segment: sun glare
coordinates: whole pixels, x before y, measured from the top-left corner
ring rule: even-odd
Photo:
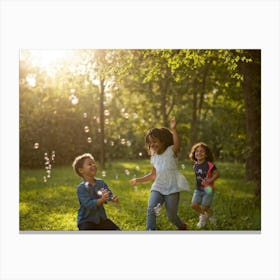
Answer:
[[[32,50],[28,51],[30,52],[32,58],[32,62],[37,66],[46,68],[63,60],[64,59],[65,59],[70,55],[70,51],[64,50]]]
[[[28,50],[21,50],[20,54],[20,58],[21,60],[30,59],[30,61],[34,66],[38,66],[38,67],[47,69],[49,70],[55,68],[55,66],[64,62],[67,60],[70,61],[73,54],[73,51],[69,50],[62,50],[58,49],[50,50],[34,50],[30,49]],[[29,55],[26,56],[27,52]]]
[[[52,49],[35,49],[24,49],[20,51],[20,60],[23,61],[25,60],[32,64],[33,66],[38,67],[45,70],[47,74],[51,77],[55,77],[55,76],[57,72],[65,63],[70,61],[74,62],[75,55],[75,51],[74,50]]]

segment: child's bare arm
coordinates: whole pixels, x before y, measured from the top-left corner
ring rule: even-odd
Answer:
[[[170,122],[170,127],[172,131],[173,135],[173,141],[174,143],[173,150],[176,155],[180,150],[180,146],[179,137],[176,126],[176,121],[175,117],[173,117]]]
[[[218,169],[217,169],[213,171],[213,176],[210,178],[208,178],[202,179],[202,185],[204,186],[208,186],[206,185],[215,181],[215,180],[219,178],[220,174]]]
[[[155,179],[156,175],[156,169],[153,167],[152,171],[148,175],[130,180],[130,184],[132,185],[136,185],[138,183],[150,181]]]

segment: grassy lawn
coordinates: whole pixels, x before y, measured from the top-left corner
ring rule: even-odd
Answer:
[[[73,171],[70,165],[63,167],[54,167],[48,181],[44,183],[43,178],[46,174],[45,170],[20,169],[20,231],[76,231],[77,210],[79,206],[75,189],[81,180]],[[209,224],[202,230],[225,230],[236,231],[245,230],[261,230],[261,210],[260,199],[254,198],[254,184],[244,181],[244,166],[237,163],[225,163],[219,162],[216,164],[222,175],[216,182],[216,191],[212,206],[217,222],[215,226]],[[133,187],[129,184],[129,180],[135,176],[140,176],[151,171],[151,166],[149,160],[140,161],[117,161],[107,164],[105,175],[99,167],[97,177],[103,178],[111,189],[120,199],[119,204],[108,203],[105,207],[108,216],[124,231],[145,231],[146,211],[150,190],[151,182],[143,183]],[[180,218],[188,224],[189,230],[197,231],[196,225],[198,221],[198,216],[190,206],[195,180],[194,174],[190,162],[180,162],[180,170],[185,175],[191,186],[191,193],[181,192],[179,211]],[[167,220],[164,208],[157,219],[158,230],[176,230],[174,226]]]

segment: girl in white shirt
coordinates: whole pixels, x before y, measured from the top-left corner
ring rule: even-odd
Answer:
[[[184,175],[179,172],[177,164],[177,154],[180,148],[178,133],[176,127],[176,120],[174,117],[170,123],[171,132],[168,128],[154,128],[149,131],[146,136],[146,144],[151,156],[151,162],[153,166],[151,173],[139,178],[135,178],[130,181],[131,185],[135,185],[140,182],[144,182],[154,180],[151,189],[147,212],[146,230],[156,230],[156,218],[159,207],[165,204],[166,211],[169,221],[175,225],[180,230],[187,230],[187,225],[177,216],[180,195],[180,191],[189,191],[189,185]]]

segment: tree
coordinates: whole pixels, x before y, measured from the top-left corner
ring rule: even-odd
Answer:
[[[244,50],[244,58],[239,63],[240,70],[243,75],[243,90],[245,103],[246,113],[247,146],[246,169],[246,176],[248,180],[253,180],[257,182],[256,194],[260,196],[261,190],[261,50]]]

